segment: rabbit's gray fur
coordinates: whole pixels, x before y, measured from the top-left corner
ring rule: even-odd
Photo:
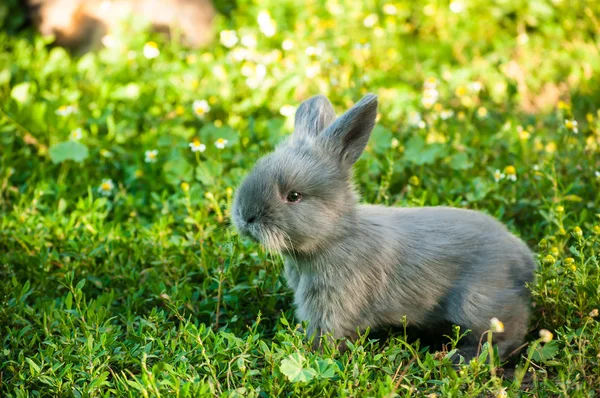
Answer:
[[[505,332],[494,336],[502,357],[522,343],[529,321],[529,293],[526,283],[532,282],[536,264],[528,247],[492,217],[476,211],[445,207],[395,208],[359,204],[352,180],[352,166],[364,149],[376,120],[377,96],[368,95],[337,120],[331,103],[323,96],[316,96],[303,103],[296,112],[295,130],[292,136],[272,153],[261,159],[236,192],[232,213],[234,223],[239,231],[254,238],[270,250],[282,253],[285,259],[285,273],[289,286],[293,289],[298,319],[309,322],[308,334],[330,332],[336,337],[356,337],[356,330],[400,323],[403,316],[413,325],[429,327],[441,321],[448,321],[472,330],[464,350],[465,356],[473,356],[480,335],[489,328],[490,318],[497,317],[505,324]],[[285,199],[290,189],[300,192],[303,199],[298,203],[288,203]]]

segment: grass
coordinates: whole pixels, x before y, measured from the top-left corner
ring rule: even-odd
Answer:
[[[218,30],[235,31],[239,40],[231,49],[218,41],[202,51],[182,49],[176,42],[142,33],[118,36],[114,47],[76,58],[27,31],[0,34],[0,393],[7,397],[42,396],[478,396],[593,397],[600,394],[600,257],[600,96],[597,90],[600,68],[599,3],[556,1],[454,2],[451,8],[445,1],[344,4],[340,2],[240,1],[228,17],[219,17]],[[233,189],[260,156],[273,148],[293,127],[293,110],[303,99],[320,92],[328,94],[339,113],[368,91],[379,94],[381,118],[355,173],[365,202],[396,206],[447,205],[483,210],[503,221],[536,251],[539,262],[536,282],[531,287],[534,308],[528,345],[516,362],[516,370],[502,368],[492,348],[484,342],[479,360],[455,369],[444,350],[429,349],[417,336],[400,332],[388,338],[366,335],[342,354],[331,348],[315,354],[294,320],[291,294],[281,274],[281,259],[236,236],[228,221]],[[142,54],[150,39],[158,44],[159,57],[148,59]],[[451,351],[462,331],[456,331],[443,340]],[[256,16],[267,9],[271,18],[259,26]],[[197,139],[207,148],[193,153],[189,145]],[[543,328],[554,334],[543,342],[538,333]],[[235,42],[230,31],[222,37],[226,45]],[[222,150],[214,144],[220,138],[228,141]]]

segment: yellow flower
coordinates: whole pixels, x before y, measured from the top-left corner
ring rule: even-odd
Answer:
[[[226,190],[226,195],[229,197],[231,197],[233,193],[233,189],[231,187],[227,187]]]
[[[515,181],[516,181],[517,178],[516,171],[515,167],[513,165],[509,165],[504,168],[504,172],[506,175],[508,180]]]
[[[544,248],[548,246],[547,245],[548,243],[546,239],[545,238],[539,241],[538,245],[540,248]]]
[[[438,112],[438,113],[442,111],[443,110],[443,106],[439,103],[436,103],[433,107],[434,111]]]
[[[575,261],[573,258],[569,257],[563,260],[563,264],[572,271],[575,272],[577,268],[576,269]]]
[[[214,125],[219,128],[223,126],[223,122],[219,119],[218,119],[214,121]]]
[[[543,258],[543,262],[546,264],[554,264],[556,260],[555,259],[550,253]]]
[[[479,109],[478,107],[477,113],[478,117],[483,118],[485,118],[488,114],[488,112],[486,108],[484,107],[480,107]]]
[[[553,334],[549,331],[546,329],[541,329],[539,333],[541,341],[544,343],[548,343],[552,341],[553,339]]]
[[[180,116],[184,114],[185,110],[183,106],[181,105],[177,105],[175,109],[175,111],[176,115]]]
[[[141,178],[143,175],[143,171],[139,169],[138,168],[135,172],[135,177],[137,178]]]
[[[466,115],[465,114],[463,111],[459,111],[457,115],[457,118],[462,121],[463,120],[464,120]]]
[[[595,225],[592,229],[593,233],[597,235],[600,235],[600,225]]]
[[[506,393],[506,388],[503,388],[497,393],[495,397],[498,398],[507,398],[508,396],[507,391]]]
[[[551,247],[549,251],[550,251],[550,254],[556,257],[559,255],[559,251],[557,247]]]
[[[399,143],[398,139],[394,138],[391,141],[391,148],[395,149],[398,148],[399,144]]]
[[[593,318],[598,317],[599,313],[599,310],[596,308],[597,309],[593,309],[589,314],[589,316]]]
[[[504,326],[504,324],[497,318],[495,317],[490,320],[490,331],[494,333],[503,333],[505,329]]]
[[[509,165],[505,167],[504,172],[508,175],[514,175],[516,174],[516,170],[514,166],[510,165]]]
[[[455,93],[458,97],[461,97],[467,94],[467,88],[463,86],[460,86],[456,88]]]
[[[569,105],[565,102],[561,100],[558,103],[557,107],[562,110],[569,109]]]
[[[557,148],[557,144],[553,141],[550,141],[545,147],[545,151],[551,154],[555,152],[556,152]]]
[[[420,181],[418,177],[413,175],[409,179],[409,183],[414,186],[418,186],[420,185]]]
[[[587,123],[592,123],[594,120],[594,115],[591,113],[587,113],[586,116],[586,120],[589,122]]]
[[[180,184],[182,190],[187,193],[189,191],[190,187],[189,183],[185,182],[182,182],[181,185]]]
[[[580,227],[579,226],[575,226],[577,227],[574,227],[573,232],[577,237],[582,237],[583,235],[583,233]]]
[[[564,207],[562,205],[558,205],[557,207],[556,205],[555,211],[558,213],[563,213],[564,211]]]
[[[518,134],[520,139],[523,140],[528,140],[530,137],[530,132],[522,127],[523,126],[518,126],[517,129]]]
[[[211,201],[214,200],[215,197],[214,196],[211,192],[206,192],[204,196],[206,197],[204,198],[211,200]]]
[[[186,62],[190,65],[195,64],[197,60],[197,58],[195,54],[190,54],[186,56]]]

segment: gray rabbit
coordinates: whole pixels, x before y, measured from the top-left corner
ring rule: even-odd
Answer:
[[[357,330],[399,324],[405,315],[409,324],[425,328],[447,321],[472,330],[460,352],[467,360],[475,354],[480,335],[489,328],[491,319],[496,317],[506,325],[504,333],[493,335],[502,358],[522,343],[528,327],[530,295],[526,283],[532,282],[536,263],[526,244],[512,234],[497,220],[480,212],[446,207],[396,208],[361,204],[352,180],[352,168],[365,148],[375,123],[378,103],[376,95],[368,94],[338,119],[329,100],[321,95],[313,97],[301,104],[296,113],[294,133],[272,153],[262,158],[237,190],[232,210],[233,222],[240,233],[252,237],[271,251],[282,253],[285,260],[285,276],[294,293],[297,317],[309,324],[308,335],[316,334],[316,343],[324,332],[337,337],[356,338]]]

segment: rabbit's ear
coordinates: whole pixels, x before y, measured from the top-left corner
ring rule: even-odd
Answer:
[[[317,95],[303,102],[296,111],[295,118],[295,123],[293,136],[295,139],[311,138],[315,137],[335,120],[336,115],[332,105],[325,95]]]
[[[343,161],[352,164],[358,160],[366,146],[373,128],[374,128],[377,114],[378,100],[376,95],[372,94],[367,94],[349,110],[332,123],[323,134],[323,137],[332,140],[336,151],[340,150]]]

